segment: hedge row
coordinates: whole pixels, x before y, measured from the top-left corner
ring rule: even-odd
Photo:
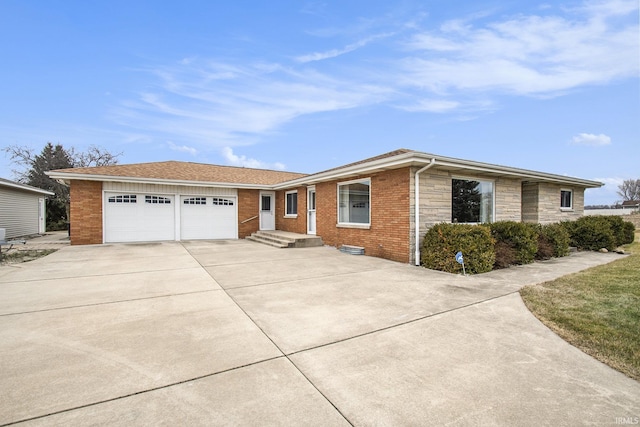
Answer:
[[[581,250],[598,250],[602,248],[612,250],[621,245],[634,242],[635,225],[616,216],[586,216],[574,221],[543,225],[505,221],[479,225],[442,223],[434,226],[426,233],[422,244],[421,259],[422,265],[428,268],[453,273],[462,272],[462,265],[456,261],[455,256],[458,251],[463,253],[466,271],[471,274],[482,273],[512,265],[526,264],[537,260],[541,260],[569,255],[569,246],[574,246]]]

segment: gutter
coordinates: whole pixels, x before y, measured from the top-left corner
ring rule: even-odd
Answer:
[[[414,183],[415,197],[414,196],[415,203],[414,207],[415,211],[415,250],[414,261],[416,266],[420,266],[420,245],[419,241],[420,229],[420,218],[419,213],[420,209],[419,200],[420,199],[419,194],[420,194],[419,175],[436,164],[436,160],[435,157],[431,158],[430,163],[426,165],[420,169],[415,173]]]

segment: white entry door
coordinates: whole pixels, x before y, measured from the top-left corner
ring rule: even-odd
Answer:
[[[307,234],[316,235],[316,194],[315,187],[310,187],[312,188],[308,188],[307,201],[307,219],[308,217],[307,226]]]
[[[260,192],[260,211],[259,216],[260,226],[260,230],[275,230],[275,192]]]

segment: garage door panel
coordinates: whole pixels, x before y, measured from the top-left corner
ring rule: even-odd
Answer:
[[[182,196],[181,201],[181,239],[185,240],[206,239],[226,239],[237,238],[237,222],[236,199],[233,197],[198,197]]]
[[[143,194],[105,193],[105,242],[128,242],[174,240],[175,236],[175,210],[173,197]]]

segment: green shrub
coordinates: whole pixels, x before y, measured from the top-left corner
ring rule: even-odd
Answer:
[[[616,246],[616,239],[612,230],[610,221],[603,216],[584,216],[571,223],[563,223],[563,226],[569,230],[570,236],[570,244],[582,250],[592,250],[596,251],[602,248],[610,250],[614,250]]]
[[[558,223],[538,225],[539,240],[538,241],[538,254],[536,255],[536,259],[548,259],[551,257],[561,257],[569,255],[570,236],[569,233],[563,225]]]
[[[626,221],[625,221],[623,225],[623,240],[620,244],[629,244],[634,242],[635,236],[635,226],[632,222]]]
[[[624,221],[620,216],[613,215],[609,216],[602,216],[609,224],[615,240],[615,247],[620,246],[625,239],[624,230]]]
[[[428,268],[453,273],[462,273],[462,266],[455,260],[455,256],[458,251],[462,252],[464,257],[466,272],[470,274],[484,273],[492,270],[495,261],[494,242],[489,227],[482,225],[440,223],[429,229],[423,240],[421,256],[422,265]]]
[[[528,264],[534,261],[538,248],[538,225],[511,221],[500,221],[489,224],[491,233],[498,246],[506,245],[515,251],[514,259],[498,259],[498,251],[496,254],[496,268],[503,268],[506,266],[514,264]],[[499,251],[501,252],[508,253],[508,251]]]

